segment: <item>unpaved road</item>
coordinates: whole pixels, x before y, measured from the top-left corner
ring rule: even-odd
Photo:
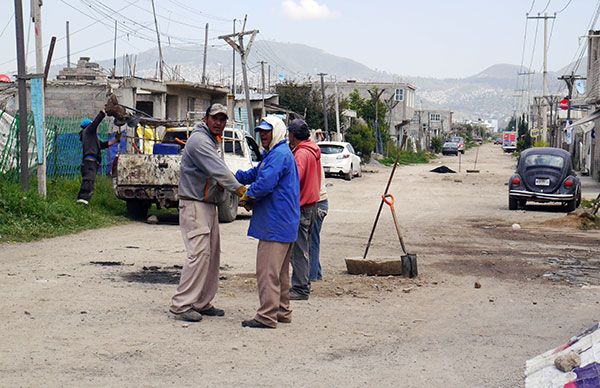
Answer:
[[[441,175],[428,172],[441,163],[458,170],[457,157],[443,157],[427,165],[400,167],[390,191],[397,197],[397,208],[408,248],[418,254],[420,275],[419,279],[358,277],[345,274],[344,257],[361,256],[390,170],[384,167],[351,182],[329,177],[330,213],[324,221],[322,256],[325,279],[315,284],[310,301],[293,302],[293,322],[271,330],[242,329],[240,321],[253,316],[258,300],[253,276],[256,242],[246,237],[247,217],[222,226],[222,282],[216,305],[227,310],[225,318],[206,318],[199,324],[187,324],[167,318],[167,309],[184,255],[178,226],[168,219],[156,225],[137,223],[25,244],[0,245],[0,386],[164,386],[292,386],[515,387],[523,384],[524,361],[563,342],[600,318],[599,231],[583,232],[568,226],[563,212],[536,206],[523,211],[507,211],[506,182],[515,164],[511,156],[502,154],[498,146],[485,145],[480,148],[478,174],[465,174],[465,168],[471,168],[475,152],[469,149],[463,158],[462,173]],[[389,212],[385,208],[369,255],[398,258],[400,249]],[[104,266],[90,262],[116,261],[124,265]],[[511,224],[519,223],[523,229],[513,232]],[[473,288],[477,280],[483,287]]]

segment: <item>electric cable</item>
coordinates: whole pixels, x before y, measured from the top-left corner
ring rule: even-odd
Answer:
[[[7,23],[0,33],[0,38],[2,37],[5,32],[12,21],[15,15],[15,13],[13,13],[9,19]]]

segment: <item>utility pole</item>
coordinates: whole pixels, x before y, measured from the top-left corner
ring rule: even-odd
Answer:
[[[112,78],[114,79],[116,75],[116,65],[117,59],[116,61],[117,53],[116,54],[117,46],[117,22],[115,19],[115,32],[114,36],[113,55],[113,63]]]
[[[262,117],[266,117],[265,98],[265,77],[264,66],[266,62],[264,61],[260,61],[258,62],[261,66],[261,70],[262,80],[261,84],[262,104]]]
[[[371,90],[368,91],[371,97],[375,102],[375,118],[376,140],[376,152],[383,155],[383,147],[380,130],[379,126],[378,115],[378,105],[379,99],[383,93],[384,93],[385,89],[381,89],[380,91],[375,92]]]
[[[203,61],[202,80],[202,84],[206,84],[206,72],[207,54],[208,34],[209,25],[210,24],[206,23],[205,28],[205,33],[204,50]]]
[[[234,96],[236,92],[236,81],[235,83],[236,76],[235,78],[236,72],[235,56],[236,50],[232,48],[232,90],[231,92]],[[233,34],[237,33],[236,32],[236,19],[233,19]]]
[[[41,131],[36,132],[36,139],[38,150],[42,150],[40,154],[38,151],[38,156],[41,156],[41,160],[38,160],[37,173],[38,189],[38,193],[42,198],[46,198],[47,191],[46,184],[46,154],[45,123],[44,88],[42,83],[41,90]],[[31,0],[32,10],[32,18],[35,25],[36,66],[36,74],[44,74],[44,59],[42,35],[42,21],[41,12],[42,0]]]
[[[548,96],[547,64],[548,40],[548,27],[547,25],[548,19],[556,19],[556,14],[549,16],[545,12],[544,16],[527,16],[527,19],[544,19],[544,43],[543,66],[543,97]],[[544,135],[547,128],[547,106],[544,100],[542,107],[542,128],[543,134],[541,133],[541,138],[545,137]]]
[[[70,68],[70,40],[69,25],[69,21],[66,21],[66,37],[67,55],[67,68]]]
[[[241,32],[222,36],[218,38],[225,40],[233,49],[239,53],[241,59],[243,80],[244,84],[246,102],[248,121],[248,131],[253,137],[255,136],[254,129],[254,120],[249,92],[247,72],[247,61],[252,44],[259,30],[244,31],[247,17],[247,15],[244,20],[244,24]],[[244,47],[244,35],[250,35],[247,47]],[[237,37],[237,42],[233,39]]]
[[[160,81],[163,81],[163,57],[161,44],[159,31],[158,26],[155,9],[155,5],[154,0],[151,0],[154,18],[155,27],[157,38],[159,54],[159,77]]]
[[[336,122],[336,130],[338,138],[338,141],[341,141],[340,120],[339,104],[338,87],[337,79],[336,77],[334,81],[335,89],[335,102]]]
[[[24,192],[28,190],[28,147],[27,124],[27,102],[26,79],[26,68],[23,29],[22,0],[14,0],[15,8],[16,49],[17,47],[18,85],[19,125],[20,174],[21,189]]]
[[[270,94],[271,92],[271,67],[269,63],[268,68],[268,90]]]
[[[567,117],[567,121],[570,122],[571,115],[571,111],[572,103],[571,105],[572,93],[573,87],[576,80],[581,80],[586,79],[586,78],[579,75],[575,75],[572,71],[570,75],[563,75],[557,79],[562,80],[566,82],[568,90],[568,94],[567,96],[568,102]]]
[[[324,76],[328,74],[325,73],[319,73],[321,85],[322,99],[323,110],[324,120],[324,130],[327,135],[329,135],[328,132],[328,124],[327,107],[325,93]]]

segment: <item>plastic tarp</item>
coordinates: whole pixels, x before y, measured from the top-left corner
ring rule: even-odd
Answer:
[[[600,387],[600,325],[598,323],[591,327],[571,339],[566,343],[556,348],[527,361],[525,375],[525,387],[530,388],[539,387],[550,388],[554,387],[577,388]],[[570,372],[563,372],[555,367],[554,362],[557,357],[566,354],[574,350],[581,357],[581,365]]]

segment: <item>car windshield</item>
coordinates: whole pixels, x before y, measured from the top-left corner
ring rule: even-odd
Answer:
[[[449,141],[453,142],[457,142],[458,143],[462,141],[463,139],[460,137],[454,137],[449,140]]]
[[[322,144],[324,145],[319,145],[322,154],[335,154],[342,153],[344,148],[343,146],[339,145],[334,145]]]
[[[525,167],[534,166],[546,166],[553,167],[561,169],[564,165],[564,160],[562,157],[555,155],[548,155],[539,154],[535,155],[530,155],[525,158],[524,163]]]

